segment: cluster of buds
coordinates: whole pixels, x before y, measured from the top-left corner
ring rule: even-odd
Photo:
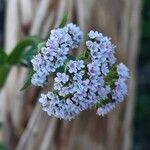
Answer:
[[[41,49],[40,53],[35,56],[34,57],[31,61],[33,65],[33,69],[35,72],[32,79],[32,83],[37,86],[43,86],[43,85],[47,80],[48,75],[56,71],[56,69],[63,65],[65,60],[67,59],[67,55],[70,49],[77,48],[80,43],[81,43],[83,39],[83,35],[81,31],[80,32],[80,28],[75,25],[70,23],[71,24],[69,24],[63,28],[60,28],[52,30],[49,38],[46,43],[46,46]]]
[[[47,77],[53,73],[54,73],[54,84],[53,91],[49,91],[48,93],[42,93],[39,101],[42,105],[43,110],[50,116],[54,116],[58,118],[66,120],[70,120],[76,117],[82,111],[96,106],[97,112],[96,114],[103,116],[115,108],[118,103],[123,101],[125,96],[127,95],[127,88],[126,81],[129,77],[129,70],[123,63],[117,64],[115,55],[115,47],[112,43],[110,38],[104,36],[100,33],[92,31],[89,32],[88,37],[88,41],[86,41],[87,50],[84,52],[82,57],[78,57],[74,59],[70,59],[68,52],[70,50],[78,47],[83,40],[83,36],[82,32],[79,27],[73,24],[68,24],[63,28],[59,28],[51,31],[50,37],[46,43],[45,47],[41,49],[41,52],[34,57],[31,62],[32,62],[35,73],[32,78],[32,83],[37,86],[42,86],[47,81]]]

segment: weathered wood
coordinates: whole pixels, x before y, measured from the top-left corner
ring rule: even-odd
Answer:
[[[50,6],[52,0],[43,0],[39,2],[38,7],[36,11],[36,14],[34,18],[33,24],[30,31],[30,35],[38,35],[41,29],[42,24],[47,14],[49,10],[49,6]]]
[[[20,0],[20,13],[21,13],[20,17],[21,23],[25,31],[28,30],[28,27],[29,29],[32,23],[34,11],[33,7],[34,9],[33,5],[33,1],[29,0]]]
[[[2,116],[4,120],[2,120],[3,127],[1,131],[3,133],[2,136],[2,141],[4,141],[7,143],[11,142],[10,141],[11,135],[15,135],[14,131],[10,129],[15,127],[15,125],[11,123],[13,122],[17,122],[18,120],[19,114],[18,112],[20,108],[18,105],[18,104],[22,104],[17,102],[21,102],[23,98],[21,93],[15,91],[19,88],[19,82],[23,80],[24,76],[25,75],[20,73],[24,70],[18,70],[17,68],[13,68],[11,71],[9,76],[8,77],[5,87],[1,90],[0,95],[0,106],[2,106],[1,111],[1,118]],[[18,0],[10,0],[7,2],[6,13],[5,32],[5,51],[9,54],[16,44],[20,38],[21,32],[19,19]],[[14,136],[13,140],[12,141],[11,143],[12,145],[16,137]],[[18,107],[15,109],[13,108]],[[15,77],[18,76],[18,78]],[[11,113],[11,118],[10,116]]]

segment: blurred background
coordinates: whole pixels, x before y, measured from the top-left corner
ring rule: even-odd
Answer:
[[[117,58],[127,64],[131,71],[131,78],[129,82],[129,93],[126,101],[110,114],[102,118],[96,116],[94,111],[92,110],[82,113],[78,118],[70,122],[66,122],[49,117],[44,113],[42,112],[41,108],[37,102],[38,96],[41,90],[34,87],[30,87],[23,92],[19,91],[28,71],[18,67],[14,67],[11,71],[4,87],[0,91],[0,150],[11,150],[15,149],[20,150],[150,150],[150,78],[150,0],[0,0],[0,47],[4,49],[9,54],[19,40],[29,35],[37,35],[44,39],[49,35],[50,29],[57,27],[60,21],[63,16],[64,12],[69,11],[69,22],[77,23],[86,34],[90,29],[97,30],[111,37],[113,41],[117,46]],[[75,55],[81,50],[79,49]]]

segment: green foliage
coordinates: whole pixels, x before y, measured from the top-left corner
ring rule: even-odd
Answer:
[[[34,55],[38,53],[45,44],[40,38],[33,36],[31,37],[27,37],[18,43],[14,49],[12,51],[10,55],[7,55],[4,51],[0,49],[0,90],[4,85],[5,83],[12,66],[14,65],[26,67],[32,69],[31,60],[33,56]],[[26,80],[24,84],[20,90],[23,90],[28,87],[31,83],[31,78],[33,74],[33,71],[31,71],[28,75]],[[59,27],[61,28],[65,26],[67,22],[68,18],[68,13],[66,12],[61,21]]]
[[[108,74],[105,78],[106,83],[109,85],[110,85],[110,87],[114,88],[115,86],[115,82],[118,77],[117,74],[117,70],[116,66],[113,66]]]
[[[10,70],[10,66],[6,64],[2,65],[0,67],[0,88],[2,88],[7,78],[8,74]]]
[[[28,50],[23,53],[23,57],[21,58],[23,58],[21,63],[25,65],[27,67],[32,69],[32,67],[30,62],[33,56],[34,55],[38,53],[39,51],[40,53],[41,48],[45,46],[45,42],[41,42],[39,43],[35,46],[34,46]],[[23,91],[24,90],[31,85],[31,83],[32,75],[35,73],[33,72],[35,71],[31,70],[27,76],[22,87],[21,87],[20,91]]]
[[[6,63],[7,57],[8,57],[6,53],[1,49],[0,50],[0,66]]]
[[[149,105],[150,104],[149,100],[149,96],[145,95],[140,95],[138,98],[138,103],[136,107],[136,115],[137,119],[136,117],[137,121],[138,121],[146,119],[146,116],[150,116]]]
[[[10,69],[9,65],[7,63],[7,59],[8,57],[6,53],[1,49],[0,50],[0,86],[1,88],[4,84],[7,78],[8,73]]]
[[[85,50],[81,52],[81,53],[77,58],[77,60],[84,60],[89,59],[90,53],[88,50]]]
[[[33,51],[37,48],[37,46],[42,40],[36,37],[28,37],[19,42],[13,50],[11,54],[8,56],[8,60],[7,60],[9,64],[14,65],[12,64],[17,64],[22,59],[21,55],[22,56],[26,48],[30,46],[34,48]]]
[[[150,38],[150,21],[143,21],[142,26],[143,30],[142,31],[142,38]]]
[[[150,66],[149,68],[150,60],[150,0],[142,0],[143,5],[142,10],[141,32],[140,43],[138,71],[138,77],[137,84],[138,90],[136,98],[135,116],[134,119],[134,140],[135,144],[134,149],[144,149],[142,150],[150,149],[149,138],[150,140],[150,108],[149,110],[150,102],[150,91],[149,93],[150,85],[149,78]]]
[[[3,87],[5,83],[12,66],[14,65],[18,65],[25,66],[31,68],[30,60],[32,59],[33,55],[35,55],[39,50],[43,44],[42,40],[40,38],[36,37],[26,37],[26,38],[19,42],[9,55],[8,55],[2,50],[0,50],[0,88],[2,88]],[[23,89],[29,85],[29,81],[28,82],[26,81],[24,86],[21,88]],[[28,81],[29,79],[30,79],[29,77]]]
[[[22,91],[31,85],[31,80],[32,76],[34,73],[34,71],[30,71],[26,78],[26,80],[25,80],[23,85],[20,90],[21,91]]]
[[[0,143],[0,150],[9,150],[8,145],[7,147],[4,143]]]
[[[68,19],[68,13],[66,12],[62,19],[60,23],[59,28],[63,28],[66,24]]]
[[[108,98],[106,99],[102,99],[98,101],[95,105],[96,110],[97,109],[109,103],[110,102],[112,102],[112,98]]]

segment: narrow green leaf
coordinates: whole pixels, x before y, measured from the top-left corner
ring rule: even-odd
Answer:
[[[23,91],[24,90],[31,85],[31,80],[34,73],[34,71],[32,71],[28,74],[30,75],[27,75],[27,77],[25,81],[23,86],[21,87],[20,91]]]
[[[34,47],[31,47],[25,51],[23,53],[21,56],[19,63],[20,64],[25,63],[23,64],[27,64],[27,66],[30,66],[31,64],[31,60],[33,57],[33,56],[37,54],[37,47],[33,46]]]
[[[75,60],[76,59],[75,56],[68,54],[67,57],[68,60]]]
[[[63,28],[66,24],[68,19],[68,12],[66,12],[63,17],[60,23],[59,28]]]
[[[117,70],[116,66],[112,66],[108,74],[104,79],[109,86],[110,84],[110,87],[114,88],[115,87],[115,83],[118,77],[117,72],[116,68]]]
[[[0,143],[0,150],[9,150],[8,146],[6,144],[2,143]]]
[[[88,50],[85,50],[81,52],[81,53],[77,58],[77,60],[84,60],[89,59],[90,54]]]
[[[46,42],[44,41],[42,42],[37,45],[37,52],[40,52],[41,48],[45,46]]]
[[[0,90],[4,85],[8,76],[10,70],[10,66],[9,66],[5,64],[5,65],[0,66]]]
[[[29,68],[32,68],[31,60],[33,57],[35,55],[40,52],[41,48],[45,46],[45,42],[43,42],[39,43],[37,46],[29,47],[28,49],[24,51],[22,55],[20,60],[19,65]]]
[[[8,56],[7,55],[1,48],[0,51],[0,65],[4,64],[6,61]]]
[[[26,48],[30,46],[34,46],[34,47],[38,45],[42,40],[36,37],[28,37],[19,42],[15,48],[14,48],[12,52],[8,57],[8,63],[11,64],[15,64],[19,62],[23,53]]]

